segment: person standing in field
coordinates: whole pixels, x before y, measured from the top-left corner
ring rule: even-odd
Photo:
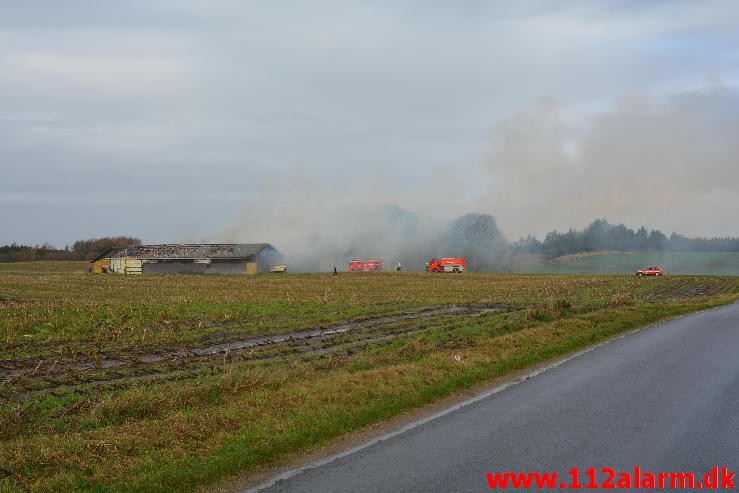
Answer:
[[[400,272],[402,271],[402,267],[401,263],[397,263],[396,268],[396,272]]]

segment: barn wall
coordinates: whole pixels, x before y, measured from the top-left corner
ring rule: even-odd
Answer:
[[[154,263],[144,263],[143,270],[144,274],[180,274],[184,273],[203,274],[246,274],[246,261],[232,262],[197,263],[184,261],[182,262]]]
[[[125,274],[143,274],[143,261],[139,259],[125,259]]]
[[[111,258],[110,261],[110,266],[111,272],[116,273],[124,273],[125,269],[125,259],[121,258]]]
[[[106,259],[110,264],[110,271],[115,273],[128,274],[171,274],[182,273],[205,274],[250,274],[265,273],[269,271],[270,266],[283,263],[285,258],[273,247],[269,246],[262,250],[258,255],[245,258],[211,257],[174,259],[165,257],[135,258],[128,257],[120,258],[113,257]]]

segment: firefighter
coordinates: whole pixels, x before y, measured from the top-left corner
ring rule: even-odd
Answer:
[[[336,266],[333,266],[333,274],[331,275],[336,276],[338,275],[338,274]]]
[[[397,263],[396,268],[396,272],[400,272],[402,271],[402,267],[401,263]]]
[[[428,272],[429,270],[429,262],[425,262],[425,271]]]

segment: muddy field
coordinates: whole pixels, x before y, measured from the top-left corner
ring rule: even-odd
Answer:
[[[352,354],[381,346],[397,338],[433,328],[441,328],[451,331],[468,323],[470,317],[483,318],[488,314],[520,313],[523,308],[522,304],[480,303],[464,305],[454,304],[420,308],[391,315],[350,320],[342,323],[260,336],[246,336],[238,329],[239,321],[222,322],[210,321],[207,328],[215,331],[197,340],[197,344],[164,344],[157,348],[145,347],[72,354],[66,357],[37,357],[0,360],[0,400],[25,401],[47,394],[55,395],[71,390],[80,393],[119,388],[142,382],[193,378],[229,364],[244,365],[290,357],[318,358]],[[738,287],[734,278],[706,278],[702,280],[693,278],[663,278],[643,280],[653,284],[643,293],[626,295],[627,302],[638,298],[653,304],[734,292]]]
[[[260,276],[105,276],[24,268],[0,274],[0,491],[98,490],[103,491],[191,491],[244,471],[256,471],[289,458],[291,454],[473,386],[648,323],[738,299],[739,277],[671,277],[638,279],[632,276],[431,275],[408,273]]]
[[[718,294],[735,292],[736,286],[736,277],[720,278],[707,278],[699,279],[687,277],[678,277],[676,278],[666,278],[665,282],[661,283],[642,294],[642,298],[652,303],[676,301],[682,299],[706,296],[713,296]]]
[[[489,313],[511,312],[509,308],[497,305],[473,305],[469,306],[450,305],[425,309],[395,315],[352,321],[332,326],[282,333],[261,337],[240,338],[227,332],[207,337],[207,343],[188,347],[163,347],[155,351],[114,351],[97,353],[94,358],[76,357],[65,359],[32,358],[0,361],[0,378],[3,382],[2,400],[27,401],[45,393],[57,393],[74,388],[76,393],[96,391],[101,387],[118,388],[140,381],[191,378],[203,371],[207,372],[234,363],[243,364],[303,355],[307,357],[328,357],[332,355],[351,354],[382,345],[398,337],[410,335],[423,330],[441,327],[451,330],[467,322],[469,317],[479,317]]]

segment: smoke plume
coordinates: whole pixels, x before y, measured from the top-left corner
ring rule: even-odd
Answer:
[[[292,271],[326,271],[344,266],[350,258],[383,258],[387,267],[399,262],[407,269],[420,270],[428,257],[467,256],[473,270],[501,271],[509,268],[510,246],[502,231],[513,238],[533,234],[541,238],[549,231],[582,226],[599,216],[626,223],[655,225],[666,232],[677,231],[692,236],[737,236],[736,219],[739,215],[739,167],[735,158],[739,153],[739,96],[736,90],[718,86],[657,100],[632,96],[576,125],[568,121],[565,110],[554,101],[545,101],[532,109],[519,110],[500,120],[492,130],[492,147],[481,170],[472,163],[455,163],[441,171],[430,171],[431,182],[399,186],[358,169],[363,181],[342,186],[326,184],[301,168],[263,183],[259,195],[251,198],[231,225],[217,237],[221,241],[270,242],[286,255]],[[472,209],[485,213],[463,214]],[[437,215],[442,208],[448,216]]]
[[[668,231],[681,231],[691,235],[730,235],[737,234],[735,217],[739,217],[739,165],[739,96],[736,91],[722,86],[676,95],[659,102],[643,97],[633,97],[623,100],[613,108],[595,115],[583,129],[567,123],[562,109],[555,102],[545,102],[533,109],[519,111],[502,120],[492,131],[493,147],[486,165],[491,177],[491,194],[482,202],[487,208],[498,211],[502,226],[508,233],[520,236],[530,233],[541,235],[551,229],[564,229],[589,222],[595,217],[607,217],[634,224],[656,224]]]
[[[475,213],[467,214],[452,221],[422,216],[395,205],[369,205],[350,201],[340,194],[317,185],[303,175],[301,181],[310,187],[295,188],[293,192],[285,192],[290,188],[265,188],[264,199],[242,211],[239,218],[219,237],[230,241],[241,242],[268,241],[283,253],[292,272],[330,271],[335,266],[340,270],[345,269],[348,260],[355,258],[383,258],[386,271],[400,262],[404,270],[422,271],[428,258],[448,256],[468,257],[470,270],[489,272],[507,270],[511,248],[492,215]]]

